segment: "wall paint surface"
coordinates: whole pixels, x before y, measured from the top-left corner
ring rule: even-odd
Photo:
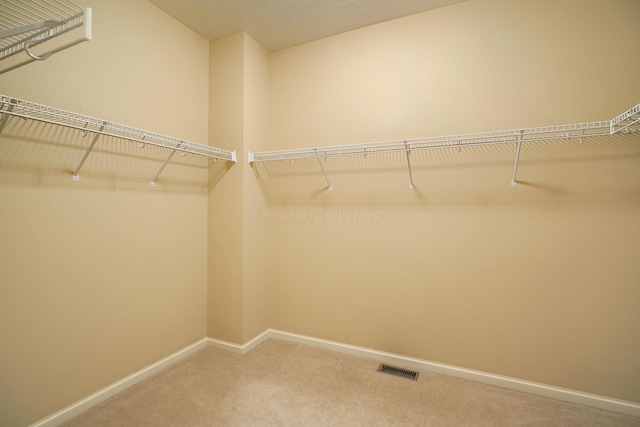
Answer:
[[[207,328],[208,336],[239,344],[242,340],[243,256],[243,177],[241,168],[234,167],[217,170],[212,169],[210,173],[210,189],[208,197],[208,319]],[[242,33],[238,33],[210,42],[210,74],[209,121],[210,145],[241,153],[243,146],[244,38]]]
[[[269,52],[250,36],[241,32],[211,42],[210,127],[211,145],[238,151],[238,164],[224,173],[224,181],[218,172],[212,173],[212,180],[220,180],[219,184],[212,186],[209,196],[209,287],[208,332],[210,337],[241,344],[269,328],[266,273],[270,242],[266,233],[268,228],[255,221],[258,209],[264,205],[264,199],[254,175],[254,171],[246,161],[245,154],[249,147],[260,147],[266,144],[269,77]]]
[[[639,140],[634,137],[524,146],[517,189],[510,188],[514,147],[480,148],[413,154],[415,190],[409,192],[406,159],[393,155],[328,160],[326,166],[335,189],[329,193],[316,161],[247,166],[245,151],[384,140],[606,119],[639,102],[640,93],[630,84],[639,66],[631,41],[639,39],[639,3],[632,1],[521,2],[474,0],[269,54],[246,33],[208,43],[144,1],[85,2],[95,10],[94,41],[0,77],[0,92],[163,133],[238,151],[239,164],[231,168],[218,164],[208,169],[209,191],[190,185],[163,184],[152,192],[125,160],[104,160],[104,172],[71,184],[68,169],[78,157],[52,147],[24,150],[13,156],[0,155],[0,255],[1,424],[24,426],[206,335],[241,344],[269,327],[638,402],[639,289]],[[31,139],[65,138],[70,135],[37,127],[24,128]],[[29,165],[43,158],[52,163],[44,172]],[[118,179],[118,171],[137,179]]]
[[[103,154],[102,147],[111,142],[99,140],[77,183],[71,181],[71,171],[77,165],[88,143],[75,132],[11,119],[0,138],[0,426],[22,426],[30,424],[206,336],[206,236],[207,212],[206,173],[200,186],[190,179],[176,185],[182,176],[169,166],[155,189],[150,187],[147,169],[157,171],[158,163],[139,160],[134,156]],[[86,1],[82,4],[93,8],[93,40],[57,54],[43,62],[34,63],[0,76],[1,93],[201,143],[207,143],[208,79],[208,42],[145,1]],[[70,141],[71,147],[61,147],[50,141]]]
[[[405,157],[393,154],[328,159],[324,164],[334,187],[329,191],[317,161],[276,162],[256,166],[266,202],[257,221],[270,226],[274,243],[270,257],[270,315],[273,328],[631,401],[639,403],[640,285],[640,148],[638,136],[523,145],[516,189],[510,186],[515,146],[483,147],[414,153],[411,159],[416,190],[410,190]],[[610,119],[640,101],[640,89],[634,86],[640,57],[626,54],[640,37],[640,3],[631,0],[518,2],[499,0],[473,0],[275,52],[270,67],[269,149],[283,149],[444,135]]]
[[[256,170],[250,166],[244,157],[249,149],[254,150],[264,149],[267,143],[269,86],[269,62],[270,52],[249,35],[244,32],[244,57],[245,61],[244,86],[244,142],[240,164],[243,170],[244,185],[243,190],[244,205],[243,210],[243,270],[244,274],[243,295],[243,332],[242,343],[247,342],[270,327],[268,308],[268,280],[269,258],[273,244],[269,232],[269,227],[255,220],[259,215],[260,210],[265,204],[265,198],[256,179]]]

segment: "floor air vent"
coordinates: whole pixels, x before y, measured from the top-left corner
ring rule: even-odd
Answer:
[[[409,370],[384,364],[380,364],[377,370],[379,372],[387,373],[416,381],[418,380],[419,372]]]

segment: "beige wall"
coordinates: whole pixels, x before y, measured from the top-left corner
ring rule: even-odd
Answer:
[[[243,195],[244,199],[243,214],[243,260],[244,264],[243,307],[243,333],[242,342],[246,342],[267,329],[270,325],[268,298],[268,284],[269,256],[273,247],[268,226],[255,220],[260,209],[265,205],[266,201],[255,175],[255,171],[246,160],[247,150],[258,150],[265,149],[267,142],[269,87],[269,51],[249,35],[244,33],[245,52],[244,97],[244,144],[240,160],[244,180]]]
[[[210,172],[211,183],[208,198],[208,315],[207,332],[210,337],[238,343],[242,342],[242,336],[243,230],[242,214],[243,204],[243,170],[236,165],[231,168]],[[241,156],[243,145],[243,114],[244,37],[242,32],[210,42],[210,80],[209,123],[210,145],[230,150],[235,150]]]
[[[104,154],[102,148],[114,143],[100,140],[75,184],[70,175],[82,156],[87,143],[76,133],[11,119],[0,138],[0,426],[24,426],[50,414],[206,336],[206,233],[207,210],[206,179],[199,181],[200,169],[194,174],[169,166],[153,190],[148,184],[159,165],[136,156]],[[145,1],[83,1],[94,10],[94,40],[58,54],[41,63],[34,63],[0,76],[0,93],[14,96],[201,143],[208,143],[208,42]],[[72,146],[60,148],[51,142],[63,140]]]
[[[393,155],[328,159],[326,165],[334,190],[328,191],[317,161],[275,162],[257,168],[266,203],[255,222],[268,225],[273,233],[269,280],[271,327],[284,330],[617,398],[640,403],[640,327],[640,223],[640,148],[638,136],[584,142],[572,141],[523,146],[517,188],[510,187],[515,147],[492,147],[413,154],[415,190],[409,190],[405,157]],[[539,1],[473,0],[279,51],[271,54],[269,144],[271,150],[496,130],[609,119],[640,101],[640,89],[633,85],[640,63],[634,44],[640,39],[640,3],[632,0],[600,1]]]
[[[634,0],[517,2],[504,0],[474,0],[271,53],[243,32],[209,43],[144,1],[85,1],[95,11],[94,40],[41,62],[0,76],[0,92],[174,136],[238,151],[238,165],[219,163],[208,169],[208,187],[197,184],[207,168],[167,169],[168,179],[151,191],[147,175],[157,164],[99,152],[91,157],[78,184],[68,178],[87,144],[80,136],[12,121],[0,138],[0,366],[0,425],[24,425],[47,415],[206,335],[242,344],[269,327],[627,400],[640,403],[638,348],[640,207],[640,141],[634,137],[524,145],[516,189],[510,187],[514,147],[496,147],[416,153],[412,156],[415,190],[409,190],[405,157],[392,155],[327,160],[326,166],[335,189],[329,193],[316,160],[248,166],[245,152],[430,136],[607,119],[640,101],[640,92],[632,86],[640,60],[632,53],[640,36],[640,4]],[[70,141],[65,148],[45,141]]]
[[[210,145],[238,151],[238,164],[224,174],[224,180],[219,172],[210,173],[210,180],[217,183],[209,188],[209,288],[208,333],[210,337],[241,344],[251,339],[269,327],[266,279],[267,259],[270,243],[266,233],[269,228],[252,220],[257,212],[265,203],[254,174],[245,157],[248,148],[262,147],[266,144],[269,77],[269,52],[249,35],[241,32],[211,42],[210,57]]]

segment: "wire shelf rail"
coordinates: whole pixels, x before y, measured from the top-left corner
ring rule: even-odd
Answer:
[[[508,130],[434,137],[341,145],[257,152],[248,151],[248,163],[263,163],[273,161],[308,159],[317,159],[341,156],[363,155],[399,152],[406,153],[407,163],[410,179],[410,188],[414,188],[411,167],[410,154],[414,151],[437,149],[458,148],[487,145],[506,144],[514,144],[516,148],[516,157],[511,185],[517,186],[516,175],[521,144],[525,142],[536,142],[556,140],[578,139],[581,143],[585,138],[629,132],[640,132],[640,127],[633,127],[640,123],[640,103],[611,120]],[[320,163],[324,175],[330,191],[332,186],[329,180],[324,166]]]
[[[1,0],[0,5],[0,62],[3,66],[0,70],[1,74],[37,60],[45,60],[53,54],[85,41],[91,40],[91,9],[82,7],[70,0]],[[81,27],[85,28],[78,38],[54,48],[44,53],[35,54],[31,49],[50,40]],[[26,60],[4,67],[7,59],[23,52],[28,56]]]
[[[45,105],[40,104],[0,94],[0,134],[11,116],[33,120],[74,129],[81,131],[84,137],[90,133],[94,135],[91,143],[73,174],[73,180],[79,180],[79,172],[94,147],[100,136],[109,136],[137,143],[142,146],[146,144],[170,149],[171,153],[165,161],[163,165],[151,182],[153,187],[158,177],[177,152],[189,153],[211,159],[229,161],[236,163],[236,152],[200,144],[131,127]]]

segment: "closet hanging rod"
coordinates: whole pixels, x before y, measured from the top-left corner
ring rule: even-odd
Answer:
[[[581,141],[586,137],[604,136],[626,131],[639,131],[630,127],[640,123],[640,103],[611,120],[539,127],[456,135],[412,139],[318,147],[258,152],[248,152],[248,163],[328,157],[398,152],[406,152],[432,149],[453,148],[488,145],[505,144],[515,144],[527,142],[537,142],[564,139],[577,139]]]
[[[209,158],[230,161],[236,163],[236,151],[231,151],[187,141],[111,122],[105,120],[15,98],[0,94],[0,123],[6,123],[6,119],[10,116],[33,120],[79,130],[85,135],[89,132],[95,134],[103,135],[148,145],[162,147]]]
[[[4,73],[37,60],[45,60],[53,54],[83,42],[91,40],[92,36],[91,24],[92,18],[92,12],[90,8],[83,8],[70,0],[2,0],[0,4],[0,63],[5,64],[5,60],[22,52],[26,53],[27,59],[0,69],[0,74]],[[43,53],[35,54],[31,49],[36,46],[84,26],[84,30],[77,38]]]

